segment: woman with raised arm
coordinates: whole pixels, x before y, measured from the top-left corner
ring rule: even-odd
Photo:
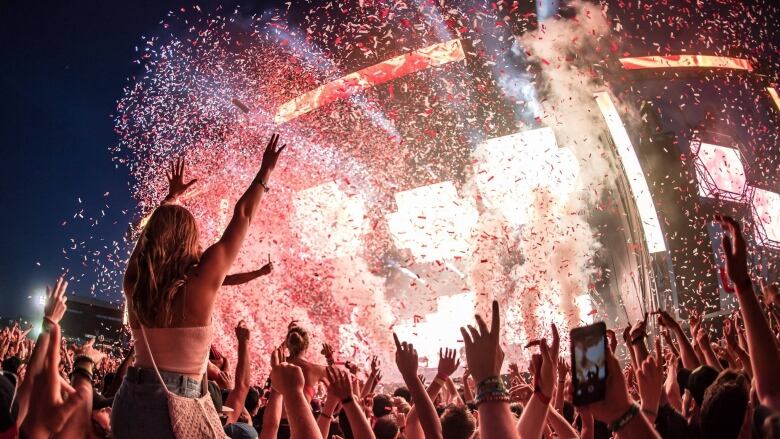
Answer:
[[[174,438],[171,415],[178,420],[187,415],[209,418],[195,420],[211,426],[217,417],[216,410],[198,413],[169,412],[168,400],[180,397],[195,399],[204,395],[204,378],[213,331],[212,315],[217,293],[242,245],[280,154],[284,147],[278,148],[279,135],[273,135],[264,151],[261,168],[247,190],[237,202],[231,219],[220,240],[201,253],[197,225],[191,213],[183,207],[165,203],[153,213],[144,227],[129,261],[124,280],[124,288],[131,330],[135,344],[136,359],[134,366],[129,369],[115,398],[112,413],[112,429],[115,438]],[[165,201],[170,201],[192,184],[183,182],[183,163],[179,162],[169,173],[170,192]]]
[[[286,360],[286,362],[299,367],[302,371],[305,379],[304,392],[307,401],[310,403],[315,394],[317,384],[326,377],[327,370],[326,366],[313,363],[304,359],[309,346],[309,341],[308,332],[303,328],[297,325],[297,321],[292,321],[288,326],[288,331],[284,343],[289,355]],[[290,426],[285,409],[282,414],[282,418],[280,422],[278,437],[289,437]]]

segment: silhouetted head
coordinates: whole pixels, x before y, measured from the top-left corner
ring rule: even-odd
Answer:
[[[156,209],[147,222],[136,245],[136,250],[132,262],[138,269],[133,283],[130,302],[133,310],[141,324],[152,327],[169,326],[173,319],[173,299],[186,281],[189,271],[199,262],[201,253],[199,245],[197,224],[191,213],[183,207],[175,205],[163,205]]]
[[[701,407],[700,425],[704,437],[720,439],[736,439],[739,435],[744,423],[749,420],[745,418],[748,409],[750,384],[748,379],[744,374],[731,370],[724,370],[710,386],[706,389]]]
[[[454,405],[449,405],[441,416],[440,420],[442,428],[442,437],[445,439],[470,439],[476,429],[476,422],[474,418],[467,408]]]
[[[294,358],[299,356],[308,349],[309,341],[308,332],[303,328],[293,323],[288,327],[288,332],[285,340],[285,344],[289,352],[290,357]]]

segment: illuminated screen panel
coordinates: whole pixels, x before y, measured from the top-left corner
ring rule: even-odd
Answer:
[[[595,93],[595,98],[609,129],[628,180],[642,223],[645,239],[649,252],[653,253],[666,250],[663,235],[646,179],[631,141],[611,98],[607,92]]]
[[[476,296],[474,292],[468,292],[449,296],[441,296],[436,298],[437,306],[436,311],[426,315],[416,322],[408,322],[395,325],[393,329],[398,335],[401,340],[412,342],[417,350],[422,367],[436,367],[438,359],[438,352],[440,348],[445,347],[453,348],[462,344],[462,336],[459,331],[452,329],[472,324],[476,302]]]
[[[755,223],[754,229],[756,240],[765,246],[780,249],[780,214],[780,194],[758,188],[754,188],[754,192],[751,204],[752,211]]]
[[[306,245],[311,255],[317,259],[328,259],[349,256],[358,254],[362,248],[362,236],[367,230],[365,201],[360,197],[356,196],[350,197],[340,189],[334,181],[325,184],[300,191],[295,196],[293,203],[295,210],[293,224],[298,231],[302,243]]]
[[[724,199],[737,202],[745,202],[747,189],[746,174],[741,155],[738,149],[702,142],[694,142],[691,148],[695,149],[694,144],[698,144],[698,151],[694,163],[700,196],[709,198]]]
[[[456,39],[422,48],[416,51],[401,55],[344,76],[301,95],[281,106],[275,116],[275,123],[284,123],[335,101],[349,96],[355,93],[392,80],[423,70],[453,62],[464,60],[465,56],[460,40]]]
[[[629,70],[654,69],[681,68],[721,68],[751,71],[753,70],[751,63],[748,60],[728,57],[705,55],[667,55],[665,56],[650,56],[621,58],[620,61],[624,69]]]
[[[534,191],[538,188],[546,188],[557,202],[565,201],[576,188],[579,171],[579,164],[572,151],[567,148],[559,148],[552,129],[546,127],[521,132],[488,140],[475,149],[474,154],[476,161],[476,182],[486,207],[498,210],[510,224],[517,226],[525,224],[535,212],[531,203],[535,202]]]
[[[473,200],[460,198],[453,183],[447,180],[441,183],[417,188],[395,194],[398,211],[387,215],[388,225],[397,247],[410,249],[417,262],[429,262],[453,259],[470,255],[469,240],[472,231],[477,222],[479,215]]]
[[[780,96],[778,96],[778,92],[772,87],[767,87],[767,90],[776,106],[779,111],[780,111]]]

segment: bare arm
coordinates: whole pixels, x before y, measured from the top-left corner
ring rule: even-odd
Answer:
[[[195,281],[205,283],[207,291],[212,291],[215,295],[218,288],[222,285],[226,275],[238,253],[242,245],[254,216],[258,208],[268,180],[284,147],[277,148],[279,137],[273,134],[264,153],[261,167],[252,183],[235,205],[233,215],[219,241],[208,248],[204,253],[198,267]],[[213,302],[213,295],[208,299]]]
[[[752,361],[753,375],[756,385],[756,391],[761,403],[775,410],[780,410],[780,372],[780,355],[777,351],[772,332],[763,314],[753,289],[747,266],[747,252],[745,243],[738,223],[729,217],[720,217],[718,220],[731,237],[725,237],[722,241],[726,262],[726,270],[736,289],[736,293],[745,326],[747,343]]]
[[[250,386],[249,343],[249,331],[243,321],[240,321],[235,330],[238,344],[238,354],[235,373],[235,382],[234,387],[230,392],[226,401],[225,405],[233,409],[227,416],[227,424],[237,422],[249,391]]]
[[[333,415],[340,404],[340,399],[330,392],[328,394],[320,414],[317,419],[317,423],[321,434],[324,439],[328,437]]]
[[[568,421],[555,409],[552,407],[549,411],[547,418],[548,422],[559,439],[578,439],[581,437]]]
[[[674,333],[679,344],[680,356],[684,367],[690,370],[693,370],[700,366],[700,362],[697,356],[693,346],[685,334],[679,323],[665,311],[659,311],[658,314],[659,325],[666,327]]]
[[[249,282],[253,280],[271,273],[273,267],[269,257],[269,262],[265,265],[259,269],[248,272],[242,273],[230,274],[226,276],[221,286],[231,286],[244,284]]]
[[[419,416],[420,422],[425,438],[429,439],[442,438],[442,434],[441,425],[435,408],[422,383],[417,375],[418,363],[418,355],[413,345],[405,342],[402,344],[399,340],[396,334],[394,334],[394,339],[396,346],[396,363],[406,385],[410,392]]]
[[[281,394],[275,391],[272,391],[263,414],[263,422],[261,431],[259,435],[259,439],[276,439],[282,413],[283,403],[283,398]]]

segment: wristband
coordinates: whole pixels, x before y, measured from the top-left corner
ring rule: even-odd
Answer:
[[[352,402],[353,402],[353,397],[351,396],[348,397],[341,400],[342,404],[342,405],[346,405]]]
[[[545,396],[540,387],[534,390],[534,395],[538,397],[543,404],[548,405],[549,405],[550,401],[551,401],[551,397]]]
[[[482,403],[491,402],[509,402],[510,400],[508,394],[504,393],[502,394],[492,394],[483,396],[477,399],[476,406],[479,407]]]
[[[641,334],[631,340],[630,343],[632,346],[637,344],[640,340],[643,340],[646,336],[646,334]]]
[[[73,379],[74,375],[80,375],[88,379],[88,380],[92,384],[93,376],[92,372],[83,367],[79,366],[76,366],[71,373],[71,379]]]
[[[610,423],[609,429],[614,433],[618,431],[626,425],[638,414],[640,410],[638,404],[632,403],[627,411],[611,424]]]
[[[49,317],[44,315],[42,325],[42,329],[46,329],[43,324],[47,324],[52,327],[57,326],[59,325]]]
[[[261,185],[264,189],[265,192],[269,192],[270,190],[266,183],[261,180],[263,179],[257,178],[253,181],[253,183]]]

